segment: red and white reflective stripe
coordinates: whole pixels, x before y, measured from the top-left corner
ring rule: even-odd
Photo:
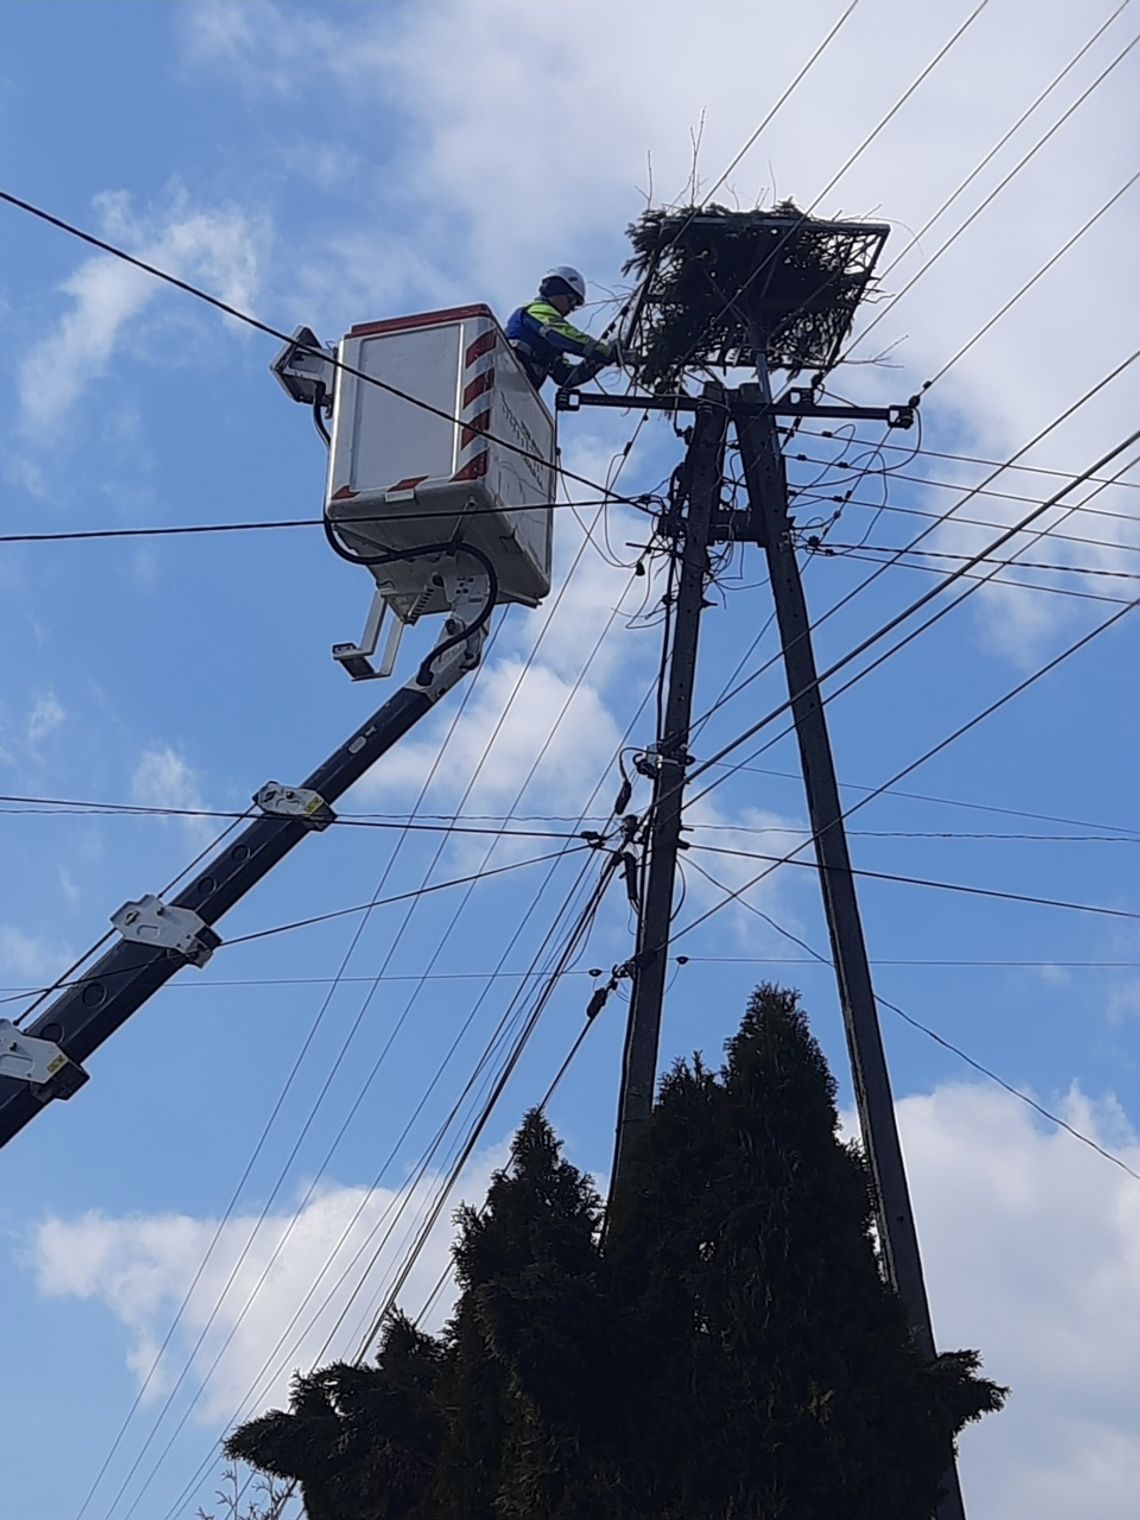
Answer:
[[[459,418],[461,422],[457,467],[453,479],[463,481],[481,479],[486,473],[490,461],[485,435],[491,426],[491,407],[496,369],[496,350],[500,341],[497,325],[491,315],[474,315],[465,322],[463,366],[461,381]]]

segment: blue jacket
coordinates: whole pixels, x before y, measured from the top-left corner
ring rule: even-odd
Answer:
[[[549,377],[561,387],[587,377],[585,370],[591,375],[614,358],[613,346],[573,327],[546,299],[537,298],[513,313],[506,324],[506,334],[534,387],[538,390]],[[585,366],[567,362],[567,354],[587,361]]]

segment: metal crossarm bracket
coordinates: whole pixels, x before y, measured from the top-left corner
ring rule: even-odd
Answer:
[[[308,828],[314,831],[322,831],[335,822],[336,814],[319,793],[308,787],[289,787],[275,781],[268,781],[254,794],[253,801],[266,815],[297,818]]]
[[[737,393],[734,408],[740,414],[881,421],[894,428],[907,429],[913,425],[915,409],[911,404],[882,407],[815,403],[810,390],[791,388],[773,401],[762,400],[750,394],[754,387],[743,386]],[[584,407],[616,408],[628,411],[655,410],[673,413],[696,412],[702,403],[699,397],[683,393],[664,396],[629,396],[561,390],[556,393],[555,404],[557,411],[575,412]]]
[[[124,938],[155,948],[165,949],[183,957],[189,964],[201,967],[207,963],[213,952],[222,942],[220,936],[193,910],[165,904],[155,894],[148,894],[136,902],[127,902],[111,916],[111,922]]]
[[[27,1082],[34,1088],[52,1088],[46,1096],[68,1098],[87,1080],[87,1074],[52,1041],[28,1035],[7,1019],[0,1019],[0,1076]]]

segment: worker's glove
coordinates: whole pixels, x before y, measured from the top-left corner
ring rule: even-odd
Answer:
[[[595,346],[594,350],[588,361],[596,370],[620,362],[620,352],[618,344],[614,342],[599,341]]]
[[[619,339],[611,345],[614,351],[613,362],[627,369],[631,368],[636,361],[637,355],[630,347]]]

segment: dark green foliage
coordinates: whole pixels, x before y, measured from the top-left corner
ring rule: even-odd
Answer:
[[[527,1117],[481,1211],[462,1209],[455,1255],[460,1294],[454,1317],[437,1341],[397,1317],[389,1321],[375,1368],[334,1366],[295,1381],[290,1413],[275,1412],[240,1429],[227,1452],[278,1476],[299,1478],[313,1520],[669,1520],[930,1520],[952,1441],[967,1422],[1001,1406],[1005,1391],[979,1376],[976,1352],[949,1353],[926,1365],[910,1347],[901,1307],[881,1279],[874,1251],[868,1178],[861,1155],[837,1138],[836,1087],[794,995],[769,986],[758,988],[719,1074],[695,1059],[672,1070],[636,1154],[601,1248],[599,1201],[591,1182],[563,1159],[551,1129],[537,1112]]]
[[[391,1520],[435,1516],[429,1497],[438,1461],[444,1419],[437,1403],[437,1386],[444,1353],[436,1340],[417,1331],[405,1317],[396,1313],[385,1324],[376,1368],[337,1363],[293,1380],[289,1413],[274,1411],[239,1428],[226,1443],[226,1455],[279,1477],[301,1481],[309,1520]]]
[[[877,224],[825,222],[808,216],[788,200],[769,211],[734,211],[718,205],[648,210],[627,231],[635,250],[623,269],[644,283],[625,339],[640,356],[636,376],[644,387],[659,394],[677,392],[686,369],[756,364],[750,324],[756,322],[766,334],[769,367],[795,373],[806,368],[827,369],[850,329],[857,303],[866,293],[873,266],[887,231]]]
[[[835,1085],[793,994],[764,986],[755,993],[720,1077],[712,1078],[697,1059],[668,1077],[607,1245],[622,1299],[632,1314],[646,1316],[645,1342],[659,1345],[652,1371],[650,1423],[666,1433],[645,1478],[656,1485],[656,1515],[715,1516],[927,1517],[932,1513],[951,1440],[968,1420],[1001,1406],[1004,1391],[977,1377],[974,1353],[949,1354],[927,1367],[911,1349],[901,1306],[881,1279],[872,1246],[869,1181],[860,1153],[836,1138]]]

